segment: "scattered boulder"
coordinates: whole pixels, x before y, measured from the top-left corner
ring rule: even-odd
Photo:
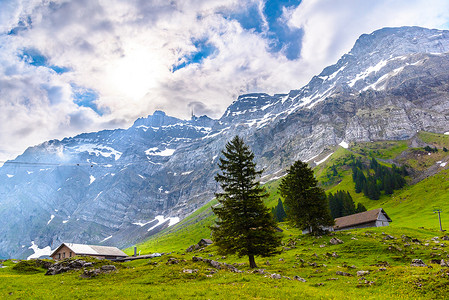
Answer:
[[[91,267],[94,265],[91,262],[87,262],[83,260],[77,259],[73,260],[65,260],[59,261],[53,264],[49,265],[47,271],[45,275],[55,275],[63,273],[74,270],[78,270],[82,268]]]
[[[98,276],[100,273],[100,269],[85,269],[83,273],[83,274],[80,275],[81,278],[90,278]]]
[[[351,274],[344,272],[340,271],[336,271],[336,275],[345,276],[353,276]]]
[[[306,282],[306,279],[300,277],[296,275],[292,278],[295,280],[302,282]]]
[[[442,239],[442,240],[447,241],[449,241],[449,236],[445,235],[447,236],[443,236]]]
[[[205,258],[193,256],[192,259],[195,262],[199,262],[201,261],[207,263],[216,269],[221,269],[225,268],[235,273],[242,273],[242,271],[238,269],[234,266],[226,263],[220,263],[220,262]]]
[[[84,269],[83,274],[80,275],[80,277],[85,278],[91,278],[97,276],[101,274],[114,272],[118,270],[117,269],[114,265],[104,265],[99,268],[95,269]]]
[[[200,270],[196,269],[183,269],[183,273],[187,273],[189,274],[196,273]]]
[[[384,271],[388,270],[384,267],[382,267],[377,270],[379,271]]]
[[[440,262],[440,266],[445,267],[449,267],[449,261],[446,262],[443,258]]]
[[[200,249],[200,246],[197,244],[196,244],[189,246],[186,250],[186,252],[192,252]]]
[[[404,235],[401,236],[403,242],[409,242],[413,239],[411,237]]]
[[[385,240],[391,240],[395,239],[395,237],[391,235],[387,235],[382,239]]]
[[[217,269],[221,269],[221,264],[218,262],[213,260],[207,259],[203,259],[204,262],[208,263],[213,267]]]
[[[334,237],[328,242],[333,245],[341,244],[345,243],[343,241],[335,237]]]
[[[358,271],[357,272],[357,276],[365,276],[371,273],[369,272],[371,271],[367,271],[362,270]]]
[[[269,276],[273,279],[280,279],[283,277],[279,274],[274,273]]]
[[[179,260],[175,258],[169,258],[166,264],[168,265],[175,264],[179,264]]]
[[[118,269],[113,265],[104,265],[100,267],[100,270],[106,272],[110,272],[115,271]]]
[[[413,259],[411,265],[413,267],[426,267],[427,265],[420,259]]]
[[[252,271],[253,275],[254,273],[261,274],[265,274],[265,272],[266,274],[265,269],[256,269]]]

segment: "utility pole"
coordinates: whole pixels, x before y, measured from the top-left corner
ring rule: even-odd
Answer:
[[[435,211],[434,209],[434,213],[438,213],[439,220],[440,230],[441,231],[443,232],[444,230],[442,228],[441,217],[440,215],[441,211],[440,209],[436,209]]]

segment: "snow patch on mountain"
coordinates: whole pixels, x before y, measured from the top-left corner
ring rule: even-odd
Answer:
[[[339,143],[340,146],[346,149],[349,147],[348,143],[343,140],[343,141]]]
[[[30,247],[27,249],[31,249],[35,252],[33,254],[27,257],[27,260],[34,259],[36,259],[42,256],[49,256],[52,252],[51,247],[49,246],[47,246],[41,249],[36,245],[34,241],[30,242],[32,243]]]
[[[330,153],[330,154],[326,156],[326,157],[319,161],[314,161],[315,164],[318,165],[326,161],[333,153]]]
[[[149,228],[147,231],[150,231],[168,221],[169,221],[168,227],[169,225],[169,227],[179,222],[180,219],[178,217],[174,217],[164,218],[164,216],[160,215],[159,215],[155,217],[155,221],[156,219],[158,222],[157,224]]]
[[[97,200],[97,199],[103,192],[104,191],[100,191],[94,199],[94,201]]]
[[[55,216],[53,215],[51,215],[50,219],[47,223],[47,225],[49,225],[51,221],[52,221]]]
[[[122,153],[108,146],[101,145],[97,144],[83,144],[73,147],[67,147],[67,149],[71,150],[77,153],[87,152],[91,155],[101,156],[106,157],[110,157],[114,156],[115,160],[121,159],[120,158],[122,154]]]
[[[93,183],[96,179],[93,175],[90,175],[90,181],[89,185]]]
[[[354,79],[353,79],[347,84],[351,87],[353,87],[357,81],[364,79],[372,73],[374,72],[378,72],[380,70],[387,64],[389,60],[382,60],[374,66],[369,67],[364,71],[356,75]]]
[[[169,156],[173,155],[176,149],[172,149],[166,148],[168,149],[161,150],[157,147],[152,147],[154,148],[150,148],[145,151],[145,154],[149,156]]]
[[[112,239],[112,235],[109,236],[100,241],[100,243],[102,243],[110,239],[111,237]]]

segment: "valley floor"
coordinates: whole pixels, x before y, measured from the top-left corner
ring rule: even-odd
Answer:
[[[302,235],[286,227],[283,252],[276,256],[268,258],[257,257],[257,262],[260,269],[250,271],[246,258],[224,257],[217,255],[214,245],[199,251],[187,253],[180,251],[155,258],[115,264],[118,271],[89,278],[81,278],[82,270],[47,277],[43,269],[35,273],[13,270],[14,261],[3,262],[5,267],[0,269],[0,299],[78,299],[82,298],[119,299],[182,299],[186,298],[209,299],[297,299],[301,298],[378,299],[420,298],[425,299],[444,298],[449,292],[449,267],[444,267],[439,264],[441,260],[449,260],[448,251],[449,241],[444,240],[440,232],[433,230],[386,227],[382,228],[355,230],[337,233],[333,236],[314,237]],[[222,263],[233,264],[241,273],[226,268],[218,269],[207,262],[192,260],[194,256],[210,259]],[[427,266],[411,266],[412,259],[421,259]],[[340,239],[344,243],[334,245],[329,242],[333,238]],[[363,274],[357,271],[370,271]],[[298,276],[303,282],[294,278]]]

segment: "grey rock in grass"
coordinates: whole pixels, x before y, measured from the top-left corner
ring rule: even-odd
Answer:
[[[280,279],[283,277],[279,274],[274,273],[269,276],[273,279]]]
[[[179,260],[175,258],[169,258],[166,264],[168,265],[173,264],[179,264]]]
[[[186,249],[186,252],[192,252],[201,248],[200,247],[198,244],[195,244],[190,246]]]
[[[111,271],[115,271],[118,269],[113,265],[104,265],[100,267],[101,272],[102,271],[106,271],[111,272]]]
[[[295,280],[302,282],[306,282],[307,280],[296,275],[292,278]]]
[[[345,243],[343,241],[335,237],[334,237],[328,242],[333,245],[341,244]]]
[[[189,274],[196,273],[200,270],[196,269],[183,269],[183,273],[187,273]]]
[[[371,271],[359,270],[361,271],[357,271],[357,276],[365,276],[371,273],[369,272]]]
[[[340,271],[336,271],[336,275],[345,276],[353,276],[351,274],[346,272]]]
[[[411,265],[413,267],[426,267],[427,265],[420,259],[413,259]]]

